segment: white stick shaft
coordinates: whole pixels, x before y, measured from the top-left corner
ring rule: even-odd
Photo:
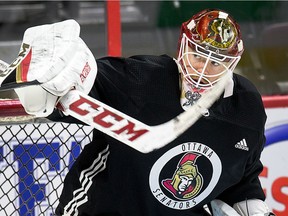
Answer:
[[[228,77],[228,76],[218,82],[213,89],[207,91],[191,108],[175,117],[175,118],[165,123],[155,126],[149,126],[115,109],[95,99],[76,90],[72,90],[62,97],[59,103],[60,106],[66,115],[70,115],[118,140],[127,145],[143,153],[147,153],[164,146],[175,139],[190,127],[202,116],[203,110],[208,109],[219,97],[223,90]]]
[[[230,78],[228,72],[212,89],[206,90],[200,99],[190,108],[186,111],[180,114],[173,119],[165,123],[155,126],[149,126],[113,108],[76,90],[72,90],[62,97],[59,103],[59,105],[66,114],[72,116],[129,146],[143,153],[147,153],[160,148],[171,142],[179,136],[195,123],[202,115],[203,111],[210,108],[213,103],[217,100],[223,91],[228,78]],[[35,81],[20,83],[9,83],[4,86],[0,87],[0,91],[3,90],[17,88],[25,86],[26,85],[42,85],[36,79]],[[25,58],[29,49],[25,49],[17,62],[13,63],[6,69],[4,74],[0,74],[5,78],[18,66],[21,59]]]

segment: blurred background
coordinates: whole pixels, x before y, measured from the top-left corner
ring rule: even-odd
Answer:
[[[25,30],[32,26],[52,23],[72,18],[79,22],[81,29],[81,36],[97,58],[110,55],[111,42],[108,38],[108,29],[112,26],[112,30],[121,24],[121,35],[114,33],[109,35],[119,40],[111,44],[118,54],[126,57],[139,54],[150,54],[157,55],[166,54],[176,57],[180,25],[194,14],[206,8],[219,8],[227,11],[237,20],[240,25],[245,48],[242,58],[235,71],[251,80],[266,100],[271,102],[271,98],[276,98],[273,104],[265,107],[267,114],[267,120],[265,133],[267,140],[261,159],[265,168],[259,176],[270,207],[277,216],[288,216],[288,178],[287,174],[288,166],[287,152],[288,148],[288,73],[288,1],[164,1],[142,1],[120,0],[120,6],[119,10],[114,8],[109,14],[117,15],[120,10],[121,19],[114,16],[109,22],[107,16],[108,6],[107,1],[114,2],[119,0],[95,1],[4,1],[0,0],[0,58],[10,64],[17,57]],[[50,137],[53,137],[53,144],[58,144],[58,138],[63,136],[65,144],[60,144],[61,159],[61,163],[71,165],[86,142],[88,136],[81,133],[74,135],[76,142],[71,137],[71,130],[79,131],[73,124],[62,134],[62,124],[53,125],[51,132],[46,124],[36,124],[34,129],[34,124],[18,125],[17,121],[23,121],[27,119],[13,119],[9,116],[3,120],[7,126],[0,127],[0,166],[2,173],[0,177],[0,215],[26,215],[27,211],[36,212],[42,210],[47,215],[54,215],[52,209],[56,206],[63,176],[68,171],[64,165],[56,172],[51,169],[43,174],[42,161],[54,163],[51,156],[42,155],[42,146],[47,146],[48,151],[51,147]],[[16,163],[21,163],[22,157],[29,160],[29,164],[35,166],[27,176],[25,172],[15,172]],[[2,109],[0,103],[0,117],[8,115],[7,109],[13,116],[20,111],[15,111],[9,104]],[[0,98],[10,98],[17,97],[14,90],[0,93]],[[31,155],[22,154],[22,148],[28,149],[29,153],[35,150]],[[2,140],[2,134],[9,136],[9,142]],[[43,142],[42,138],[46,136],[47,130],[49,139]],[[22,205],[20,200],[26,200],[29,205]],[[23,186],[18,195],[18,185]],[[39,150],[41,157],[34,157]],[[30,190],[24,198],[25,190]],[[19,201],[19,214],[16,213]],[[79,142],[77,138],[81,138],[87,137]],[[36,194],[38,199],[30,198]],[[81,148],[75,144],[81,142]],[[33,185],[30,181],[35,178]],[[15,125],[10,129],[15,120]],[[29,187],[24,185],[29,182]],[[32,136],[31,141],[27,137]],[[65,162],[69,157],[69,163]],[[43,215],[36,213],[32,215]],[[3,105],[7,105],[4,100]]]
[[[128,57],[137,54],[153,54],[158,55],[167,54],[175,58],[180,27],[181,23],[189,19],[192,15],[205,8],[218,8],[228,11],[240,24],[245,47],[245,52],[235,72],[248,77],[257,87],[262,95],[275,95],[288,94],[288,1],[282,1],[130,1],[120,1],[121,21],[122,56]],[[0,59],[10,63],[15,59],[18,54],[24,31],[29,27],[42,24],[50,23],[72,18],[78,21],[81,26],[81,36],[97,58],[107,55],[107,30],[106,1],[0,1]]]

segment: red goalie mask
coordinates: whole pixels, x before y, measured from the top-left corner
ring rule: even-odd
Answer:
[[[222,74],[226,72],[232,72],[235,68],[244,50],[243,43],[241,39],[240,28],[230,15],[223,11],[212,9],[208,9],[203,11],[202,11],[195,15],[190,19],[182,24],[180,36],[178,44],[178,56],[177,61],[179,64],[183,76],[187,82],[193,85],[193,87],[204,89],[210,88],[216,82],[220,79]],[[201,60],[204,65],[199,66]]]

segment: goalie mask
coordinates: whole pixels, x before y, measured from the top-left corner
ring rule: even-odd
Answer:
[[[185,85],[185,96],[189,103],[193,103],[186,97],[189,96],[195,100],[200,97],[202,92],[207,89],[212,87],[221,77],[225,73],[232,73],[240,59],[244,50],[239,28],[238,24],[226,12],[212,9],[208,9],[195,14],[189,21],[182,23],[178,47],[178,56],[176,61],[182,76],[182,84]]]

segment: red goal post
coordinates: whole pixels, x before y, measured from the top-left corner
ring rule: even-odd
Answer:
[[[274,95],[272,96],[262,96],[262,98],[264,105],[265,108],[269,108],[282,107],[288,107],[288,95]]]

